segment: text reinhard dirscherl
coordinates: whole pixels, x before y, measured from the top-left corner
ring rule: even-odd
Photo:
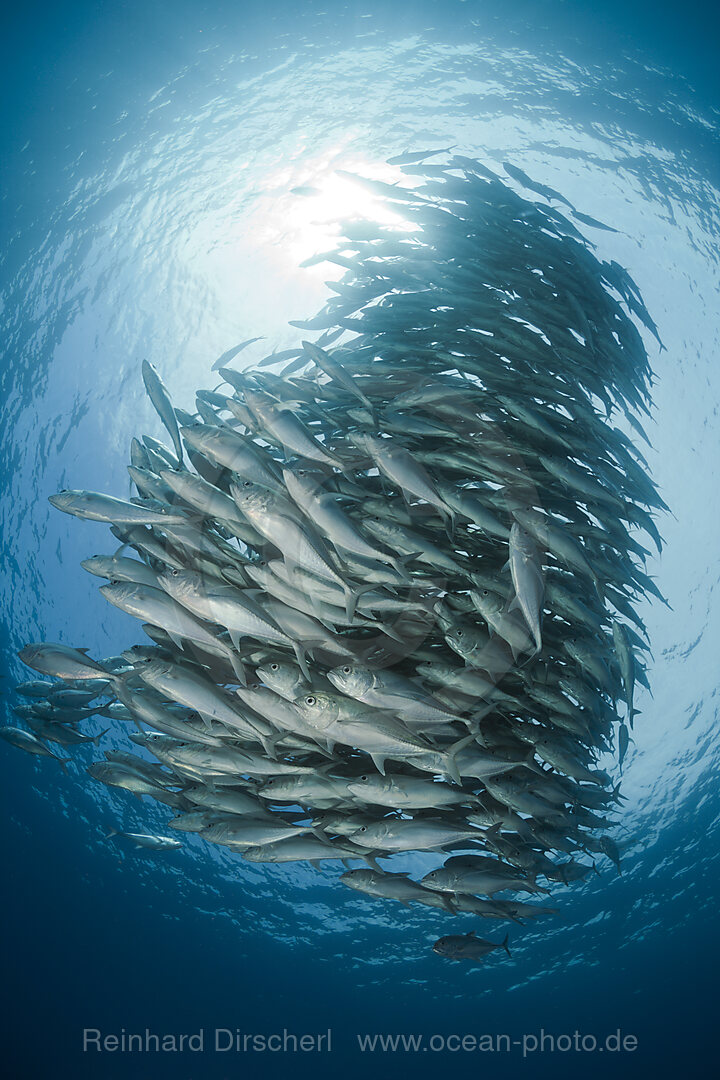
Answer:
[[[638,1049],[638,1037],[617,1030],[601,1036],[579,1032],[556,1034],[541,1030],[515,1037],[505,1034],[392,1034],[368,1033],[351,1036],[358,1052],[374,1054],[415,1053],[424,1051],[454,1053],[460,1052],[519,1053],[525,1058],[536,1053],[632,1053]],[[258,1034],[228,1028],[200,1029],[193,1033],[127,1032],[124,1028],[118,1033],[106,1033],[94,1028],[83,1028],[82,1046],[83,1052],[132,1053],[143,1052],[180,1053],[191,1052],[196,1053],[333,1052],[333,1032],[296,1034],[284,1028],[281,1032]]]

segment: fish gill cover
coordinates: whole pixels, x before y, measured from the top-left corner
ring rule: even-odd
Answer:
[[[81,731],[84,718],[99,715],[128,730],[128,751],[109,751],[87,771],[95,780],[154,798],[177,813],[168,824],[257,862],[345,863],[340,882],[371,896],[513,922],[553,911],[526,899],[586,877],[600,853],[620,867],[620,851],[611,834],[623,796],[598,759],[612,751],[620,774],[634,718],[634,684],[646,681],[647,634],[634,606],[647,593],[662,598],[644,568],[648,542],[662,547],[654,516],[664,509],[634,436],[646,439],[639,416],[649,412],[652,375],[637,321],[658,336],[634,282],[617,262],[600,262],[574,222],[607,229],[509,164],[506,174],[544,201],[530,201],[477,161],[444,152],[445,164],[428,164],[429,151],[390,160],[399,169],[397,184],[348,177],[383,203],[385,224],[345,222],[339,248],[320,257],[344,270],[322,312],[299,328],[320,336],[241,370],[230,365],[256,338],[228,351],[212,366],[224,381],[212,391],[198,391],[195,415],[177,409],[153,364],[143,363],[144,385],[170,437],[171,448],[146,435],[132,443],[129,473],[138,495],[129,501],[86,491],[63,491],[50,500],[69,515],[107,523],[121,546],[115,555],[85,559],[108,601],[139,619],[150,642],[98,661],[65,646],[40,642],[20,651],[26,665],[54,680],[24,682],[15,689],[30,702],[15,708],[25,727],[3,727],[5,739],[31,753],[62,758],[53,749],[103,743]],[[442,936],[432,948],[443,957],[476,961],[509,942],[486,942],[472,934]],[[397,869],[398,857],[434,852],[437,865],[418,881]],[[181,841],[152,833],[121,833],[151,851],[176,848]]]

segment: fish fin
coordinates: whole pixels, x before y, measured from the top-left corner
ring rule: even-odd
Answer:
[[[211,731],[212,727],[212,722],[210,717],[203,713],[199,712],[199,715],[204,725],[206,731]]]
[[[381,775],[385,776],[385,755],[377,753],[379,754],[370,754],[374,764],[378,771]]]
[[[467,746],[474,742],[476,737],[473,732],[451,745],[445,753],[448,774],[457,785],[461,786],[462,782],[455,759],[458,753]]]
[[[111,829],[108,833],[103,836],[103,839],[106,840],[114,836],[115,836],[119,835],[119,831],[115,829]]]
[[[233,653],[230,658],[230,662],[234,672],[241,686],[247,686],[247,679],[243,663],[241,659]]]
[[[508,945],[509,936],[510,935],[506,934],[504,939],[501,944],[501,947],[507,952],[508,956],[512,956],[511,955]]]
[[[352,624],[354,621],[357,604],[360,595],[357,590],[353,590],[350,586],[346,585],[344,586],[345,598],[345,612],[348,623]]]
[[[293,650],[299,665],[304,676],[308,682],[312,682],[312,678],[307,664],[307,660],[304,648],[300,643],[293,641],[292,644]]]
[[[67,764],[73,759],[70,757],[66,758],[57,758],[65,774],[70,775],[67,768]]]
[[[98,747],[100,739],[110,731],[110,726],[91,739],[93,742]]]
[[[277,752],[276,748],[277,744],[283,737],[283,733],[276,733],[275,735],[269,736],[258,736],[259,739],[268,757],[274,760],[277,760]]]

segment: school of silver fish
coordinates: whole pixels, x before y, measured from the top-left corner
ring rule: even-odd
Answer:
[[[646,685],[647,630],[635,607],[649,594],[664,599],[646,570],[647,538],[661,550],[655,516],[666,509],[637,446],[615,421],[647,441],[639,416],[649,414],[652,373],[638,323],[658,337],[634,282],[617,263],[601,261],[569,218],[604,227],[571,207],[567,217],[552,204],[567,201],[508,164],[507,175],[545,201],[530,201],[477,161],[455,155],[436,165],[425,152],[391,159],[401,175],[397,185],[351,177],[399,215],[395,226],[347,222],[337,249],[318,257],[345,270],[321,314],[298,327],[318,337],[242,370],[230,365],[253,340],[233,348],[214,365],[221,386],[197,393],[195,414],[176,408],[156,368],[144,361],[142,379],[172,445],[147,436],[131,443],[129,474],[136,494],[128,500],[82,490],[63,491],[49,499],[62,512],[109,525],[120,549],[84,560],[108,602],[141,620],[148,643],[96,662],[83,651],[49,643],[29,644],[18,654],[27,666],[48,678],[19,684],[21,726],[0,728],[3,737],[22,750],[67,761],[59,752],[102,741],[82,730],[91,716],[128,730],[128,750],[108,752],[86,770],[97,781],[157,800],[176,813],[169,824],[258,863],[343,862],[342,883],[369,896],[516,923],[553,910],[526,900],[585,877],[602,855],[621,867],[618,845],[609,834],[622,796],[598,757],[613,751],[621,772],[633,724],[635,683]],[[443,957],[476,960],[506,946],[471,935],[441,937],[432,948]],[[396,854],[435,852],[439,865],[417,880],[392,868]],[[178,839],[153,834],[119,833],[134,844],[157,852],[181,846]]]

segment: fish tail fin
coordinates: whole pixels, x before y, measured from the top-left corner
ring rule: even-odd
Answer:
[[[72,760],[71,756],[66,758],[58,758],[59,764],[60,762],[61,767],[66,775],[69,775],[67,764]]]
[[[96,736],[92,738],[92,742],[93,742],[95,746],[99,746],[100,739],[110,731],[110,726],[101,732]]]
[[[119,831],[113,828],[108,833],[103,836],[103,839],[106,840],[112,837],[119,835]]]
[[[505,950],[509,957],[512,955],[510,951],[508,946],[509,934],[506,934],[504,939],[501,943],[502,948]]]

